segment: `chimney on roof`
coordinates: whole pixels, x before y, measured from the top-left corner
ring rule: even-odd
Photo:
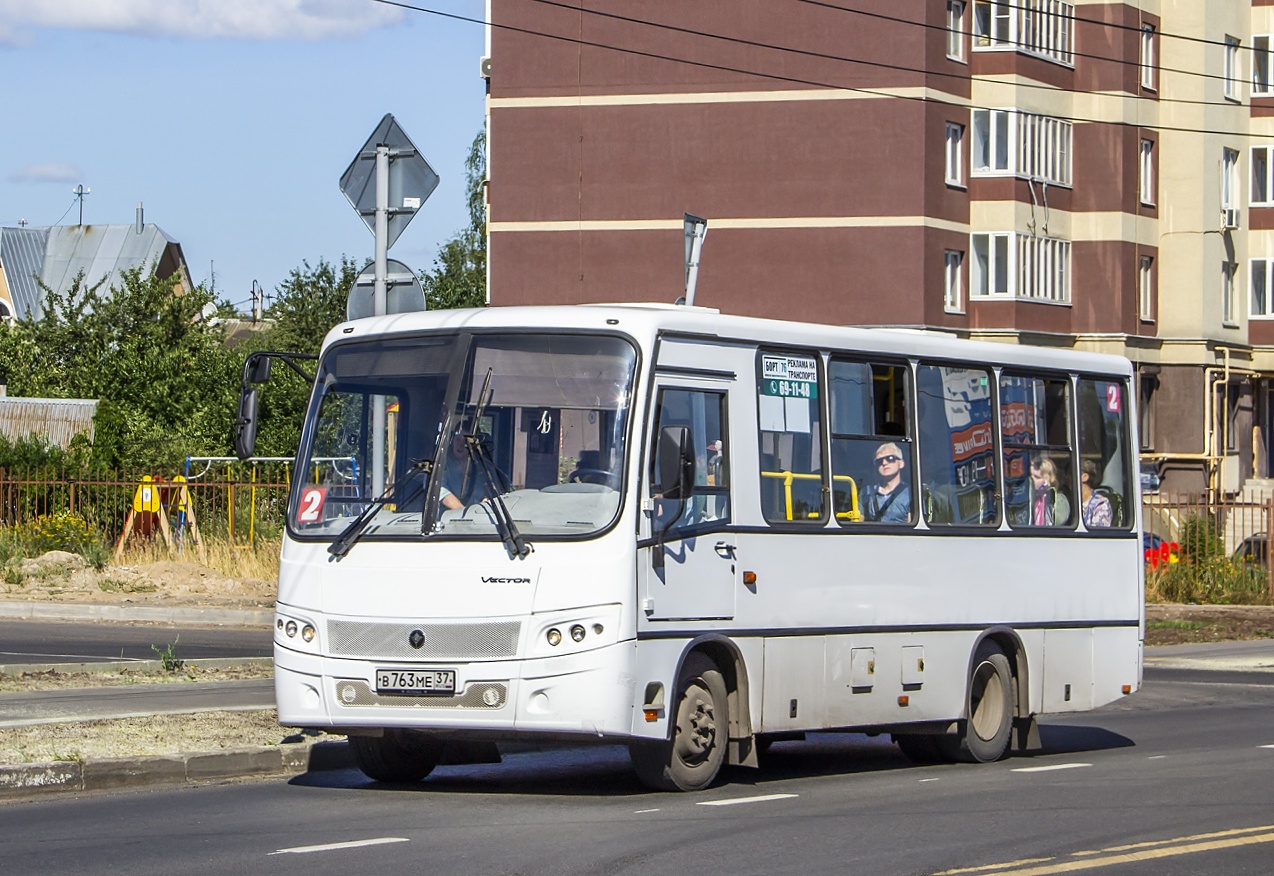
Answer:
[[[143,231],[144,224],[143,215],[143,203],[138,200],[136,211],[136,233],[141,234]]]

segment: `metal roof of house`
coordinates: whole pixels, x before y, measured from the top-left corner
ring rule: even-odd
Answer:
[[[153,268],[159,264],[169,246],[178,248],[178,263],[185,264],[179,244],[155,224],[144,224],[139,232],[136,225],[91,225],[38,228],[0,228],[0,264],[14,301],[15,317],[38,319],[43,315],[44,293],[34,277],[38,275],[51,290],[66,293],[81,270],[90,286],[104,280],[107,289],[117,286],[123,272],[144,265]]]
[[[97,400],[0,397],[0,434],[12,442],[34,436],[44,439],[49,443],[64,448],[69,447],[72,438],[77,434],[85,433],[91,442],[94,434],[93,420],[98,404]]]

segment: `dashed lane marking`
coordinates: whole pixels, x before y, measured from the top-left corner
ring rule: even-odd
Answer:
[[[800,795],[794,794],[772,794],[745,798],[736,798],[724,800],[708,801],[699,802],[697,805],[704,806],[725,806],[752,803],[765,802],[798,797]]]
[[[1091,767],[1091,763],[1065,763],[1052,765],[1032,767],[1016,768],[1011,770],[1012,772],[1023,773],[1033,773],[1057,771],[1082,768]]]
[[[301,854],[348,849],[395,843],[410,842],[408,838],[394,837],[382,837],[363,840],[279,849],[268,855],[293,854]]]

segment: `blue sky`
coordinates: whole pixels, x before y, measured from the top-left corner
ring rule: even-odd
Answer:
[[[463,162],[484,118],[484,83],[478,72],[485,41],[483,26],[393,7],[370,0],[0,0],[0,66],[5,84],[6,136],[0,139],[0,226],[74,224],[79,220],[73,189],[80,183],[92,190],[84,199],[85,224],[132,224],[138,200],[144,203],[145,217],[181,243],[195,281],[215,284],[218,296],[246,310],[253,280],[272,291],[294,266],[349,255],[361,264],[373,255],[373,236],[339,191],[339,178],[383,115],[391,112],[441,177],[440,185],[390,251],[390,256],[418,270],[431,266],[439,245],[467,223]],[[425,0],[415,5],[482,20],[484,0]]]

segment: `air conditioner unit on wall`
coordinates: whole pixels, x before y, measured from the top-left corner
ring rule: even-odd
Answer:
[[[1222,208],[1222,219],[1221,226],[1225,229],[1237,229],[1239,226],[1241,211],[1237,208]]]
[[[480,59],[480,76],[485,79],[489,79],[491,74],[491,59],[489,56],[485,56]]]

